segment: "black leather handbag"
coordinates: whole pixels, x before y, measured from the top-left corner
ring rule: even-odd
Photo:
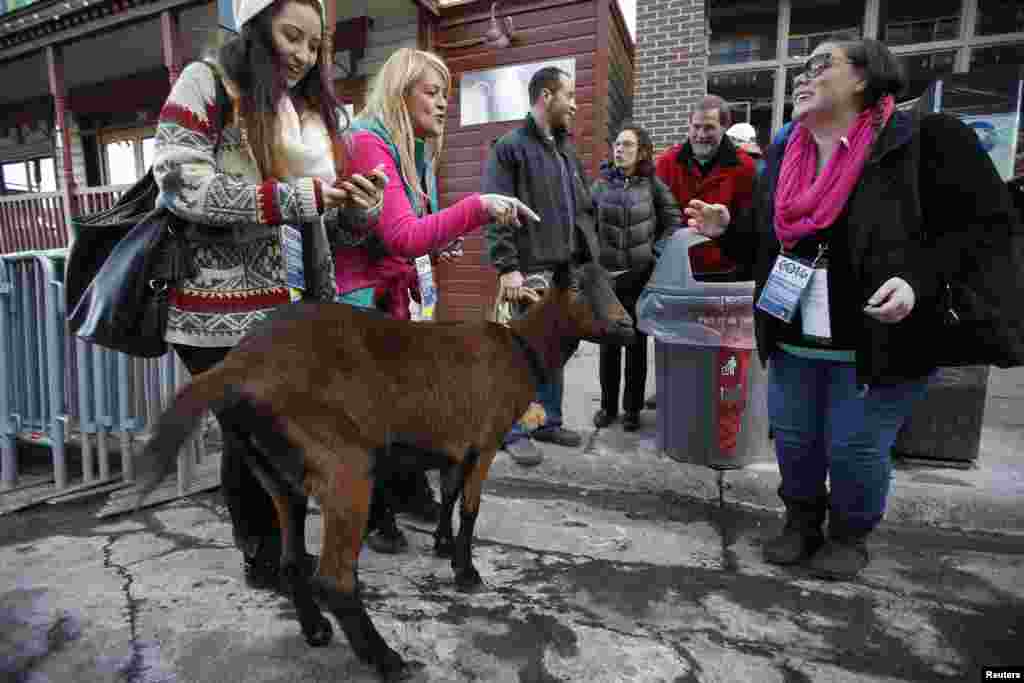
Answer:
[[[65,288],[69,328],[80,338],[129,355],[146,358],[159,357],[169,350],[164,338],[167,321],[169,288],[195,274],[184,230],[186,223],[164,208],[155,206],[159,190],[151,169],[109,209],[74,219],[71,224],[75,237],[67,262]],[[230,106],[230,100],[215,69],[206,64],[214,73],[220,122],[215,157]]]
[[[150,358],[162,356],[169,348],[164,340],[168,311],[168,288],[190,276],[191,260],[187,244],[180,229],[184,225],[169,211],[160,207],[142,219],[116,245],[83,294],[69,319],[69,324],[79,338],[137,357]]]

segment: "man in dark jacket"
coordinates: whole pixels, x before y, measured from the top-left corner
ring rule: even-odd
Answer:
[[[498,193],[515,196],[529,205],[542,219],[517,229],[493,223],[486,227],[488,257],[500,275],[500,288],[514,301],[522,301],[524,289],[544,290],[555,266],[572,260],[574,256],[597,256],[597,246],[591,202],[581,163],[568,138],[576,113],[574,84],[569,74],[555,67],[545,67],[534,74],[529,85],[531,110],[523,126],[498,140],[490,151],[483,187],[483,193]],[[546,424],[532,433],[532,438],[574,448],[582,443],[580,434],[562,427],[563,372],[559,372],[540,387],[538,399],[546,411]],[[520,465],[535,465],[542,461],[542,455],[527,433],[517,425],[506,438],[505,448]],[[575,348],[565,350],[570,356]]]
[[[686,207],[691,200],[696,199],[709,203],[725,204],[734,214],[751,206],[756,169],[755,163],[747,153],[737,148],[725,133],[732,123],[729,105],[720,96],[708,95],[698,102],[691,114],[687,142],[670,147],[657,158],[655,166],[657,175],[672,191],[680,207]],[[690,258],[696,272],[727,278],[736,266],[723,256],[718,245],[709,242],[695,249]],[[656,399],[652,397],[646,403],[649,408],[656,407]]]

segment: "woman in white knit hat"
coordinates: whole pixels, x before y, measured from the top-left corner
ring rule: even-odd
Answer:
[[[345,179],[347,139],[342,134],[348,122],[333,93],[329,55],[325,55],[323,9],[317,0],[236,0],[234,8],[240,34],[227,42],[207,65],[196,63],[184,69],[159,115],[153,171],[161,190],[160,202],[189,223],[186,231],[195,273],[171,293],[166,337],[193,375],[218,363],[245,333],[277,306],[301,297],[333,302],[336,290],[330,242],[368,230],[377,219],[387,179],[379,170]],[[217,415],[223,431],[222,487],[249,586],[279,589],[280,535],[272,502],[243,461],[253,445],[243,425],[232,424],[229,415]],[[313,558],[305,556],[304,570],[310,571]],[[305,515],[305,503],[294,513]]]

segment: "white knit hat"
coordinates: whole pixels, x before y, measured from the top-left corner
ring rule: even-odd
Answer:
[[[274,0],[233,0],[233,9],[237,30],[241,31],[242,27],[263,10],[273,4]],[[317,0],[320,10],[322,21],[325,17],[324,6],[322,0]]]
[[[752,125],[746,122],[742,122],[732,125],[726,132],[727,136],[736,141],[742,143],[749,143],[756,142],[756,130]]]

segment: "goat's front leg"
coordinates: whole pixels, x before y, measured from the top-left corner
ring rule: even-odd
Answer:
[[[455,546],[452,518],[455,504],[463,490],[466,476],[462,464],[449,463],[441,472],[441,510],[435,534],[435,554],[439,557],[452,557]]]
[[[479,512],[483,481],[487,478],[490,466],[494,459],[496,450],[475,458],[477,462],[466,481],[463,492],[460,519],[460,526],[451,562],[457,586],[463,589],[471,589],[482,585],[482,580],[472,561],[472,547],[475,525]]]

